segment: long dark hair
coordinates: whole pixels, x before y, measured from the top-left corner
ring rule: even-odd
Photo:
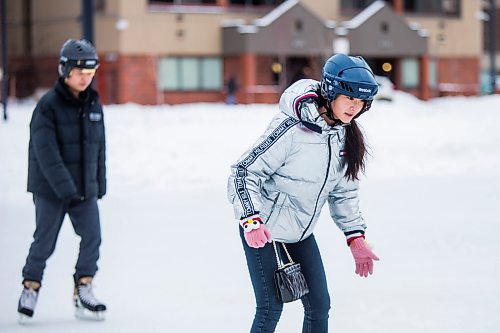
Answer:
[[[348,180],[358,180],[359,171],[364,172],[365,170],[365,161],[367,153],[367,148],[365,142],[364,136],[356,121],[352,119],[349,125],[345,126],[346,131],[345,148],[344,148],[346,152],[345,156],[347,163],[347,168],[345,176]]]
[[[347,168],[345,176],[348,180],[358,180],[358,174],[365,171],[365,160],[367,153],[367,147],[365,143],[364,136],[355,119],[352,119],[350,124],[346,125],[346,136],[344,149],[346,154],[344,155],[347,162]],[[318,108],[325,107],[327,111],[327,116],[334,121],[333,112],[330,106],[330,103],[323,93],[320,85],[316,92],[318,96],[317,100]],[[367,105],[365,100],[363,109],[356,117],[356,118],[370,108],[371,104]]]

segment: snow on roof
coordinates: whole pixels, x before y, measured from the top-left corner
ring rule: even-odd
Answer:
[[[237,29],[238,33],[257,33],[259,29],[257,26],[251,25],[241,25],[240,27],[239,25]]]
[[[253,25],[246,25],[243,20],[239,19],[231,19],[223,21],[221,25],[223,27],[236,27],[239,33],[257,33],[260,27],[264,27],[269,25],[275,21],[285,13],[299,3],[299,0],[287,0],[275,8],[267,14],[261,18],[253,20]],[[337,26],[336,22],[332,20],[327,20],[323,22],[325,26],[332,29]]]
[[[336,27],[337,25],[336,21],[332,20],[327,20],[324,22],[326,27],[332,29]]]
[[[267,26],[273,22],[286,12],[300,2],[298,1],[300,0],[287,0],[268,13],[268,14],[263,17],[259,19],[254,20],[254,24],[258,26]]]
[[[360,13],[350,20],[343,23],[343,27],[344,26],[349,29],[354,29],[358,27],[371,17],[386,5],[384,1],[377,0]]]
[[[229,28],[233,27],[236,28],[237,32],[240,33],[254,33],[258,32],[259,28],[257,26],[253,25],[247,25],[243,19],[227,19],[229,20],[225,20],[220,24],[224,28]]]
[[[245,24],[245,20],[241,19],[226,19],[228,20],[223,20],[221,24],[222,27],[237,27]]]
[[[410,29],[416,32],[421,37],[429,37],[429,34],[427,30],[421,28],[419,23],[413,22],[411,22],[407,24],[409,28]]]
[[[412,30],[416,31],[420,29],[420,24],[416,22],[410,22],[409,24],[408,22],[408,27]]]
[[[417,31],[419,36],[422,37],[428,37],[430,36],[428,31],[425,29],[421,29]]]

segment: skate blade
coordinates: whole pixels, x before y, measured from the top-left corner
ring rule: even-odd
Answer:
[[[75,312],[75,316],[77,319],[89,321],[101,321],[105,320],[105,311],[91,311],[87,309],[83,308],[76,308]]]
[[[33,319],[33,318],[21,313],[19,313],[18,322],[18,324],[23,325],[27,325],[31,323]]]

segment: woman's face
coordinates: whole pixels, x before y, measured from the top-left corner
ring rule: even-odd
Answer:
[[[344,123],[350,123],[353,118],[363,109],[364,105],[364,101],[361,99],[354,98],[339,94],[335,99],[335,100],[331,102],[331,106],[333,113],[334,118],[339,120]]]

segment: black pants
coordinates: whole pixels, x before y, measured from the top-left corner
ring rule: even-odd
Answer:
[[[99,257],[99,247],[101,243],[101,237],[99,213],[96,198],[90,198],[72,207],[70,207],[61,201],[49,199],[39,196],[34,196],[34,200],[36,211],[36,227],[26,263],[22,271],[24,280],[29,280],[41,282],[47,259],[51,256],[55,248],[57,240],[65,215],[68,214],[77,235],[81,237],[78,259],[76,264],[74,278],[76,283],[80,277],[87,276],[94,276],[97,271],[97,261]]]

